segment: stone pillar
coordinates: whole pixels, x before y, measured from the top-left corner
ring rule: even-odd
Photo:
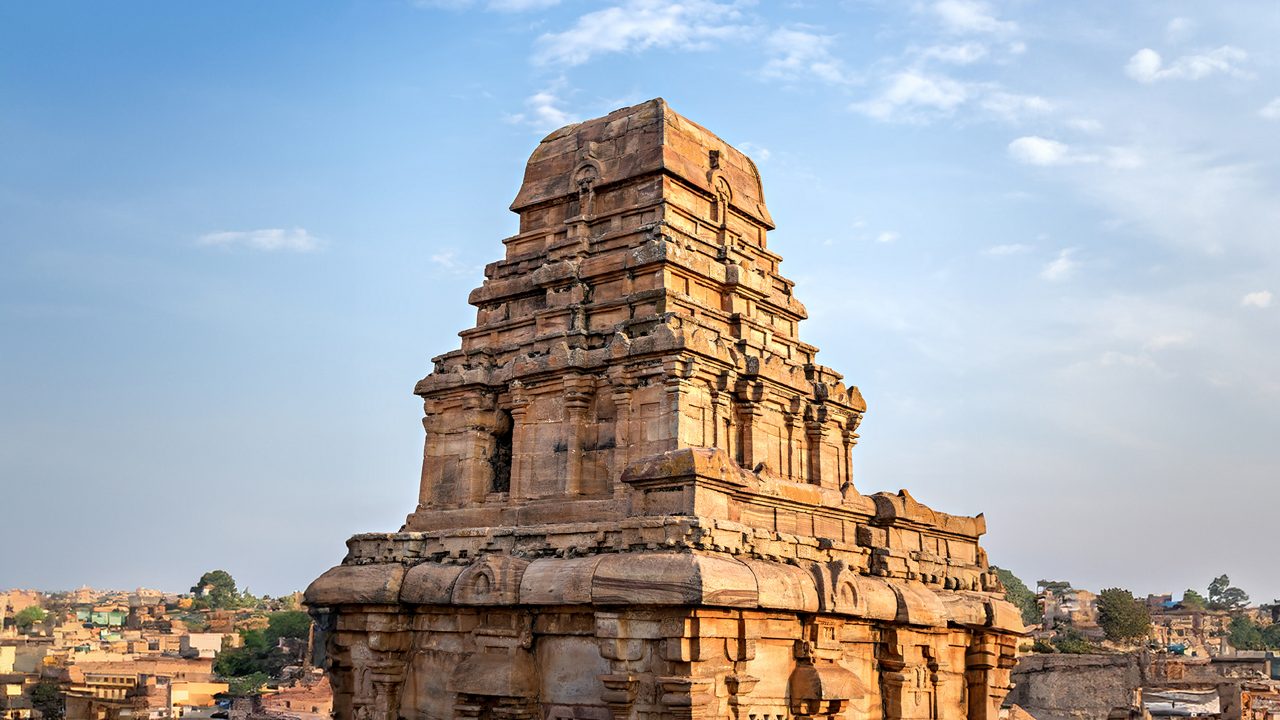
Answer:
[[[760,679],[751,675],[741,674],[733,674],[725,678],[726,688],[728,692],[728,703],[731,715],[734,720],[744,720],[748,719],[746,696],[750,695]]]
[[[530,458],[532,449],[529,442],[531,435],[527,415],[530,400],[522,384],[517,381],[512,383],[510,388],[511,396],[512,442],[511,475],[509,498],[513,500],[527,497],[531,470]]]
[[[565,377],[564,384],[565,431],[567,449],[565,491],[565,495],[578,495],[584,492],[583,465],[583,454],[584,436],[587,430],[587,411],[590,407],[594,383],[591,378],[579,376]]]
[[[734,416],[734,401],[731,393],[723,391],[718,394],[717,399],[718,416],[722,425],[721,431],[722,439],[722,448],[730,458],[737,458],[737,453],[736,422]]]
[[[1013,641],[991,633],[975,633],[971,638],[965,657],[965,679],[968,699],[967,720],[998,720],[1001,705],[1010,690],[1009,674],[1016,660]]]
[[[465,503],[481,502],[491,489],[493,470],[490,460],[496,448],[496,434],[498,427],[495,398],[491,395],[474,394],[466,397],[456,421],[466,439],[466,454],[460,459],[461,471],[459,482],[460,488],[457,499]]]
[[[821,420],[806,419],[804,423],[805,428],[807,463],[807,482],[811,484],[823,485],[822,461],[824,428]]]
[[[631,433],[631,398],[634,385],[630,378],[620,375],[610,377],[611,395],[615,410],[613,461],[610,480],[614,494],[624,493],[625,489],[620,482],[621,474],[630,461]]]
[[[337,635],[350,637],[353,631],[363,631],[357,640],[344,643],[357,681],[352,689],[351,706],[352,717],[362,720],[397,720],[399,716],[399,698],[407,667],[407,653],[412,641],[409,618],[392,612],[374,612],[352,618],[339,617]]]
[[[881,671],[881,687],[886,720],[933,720],[938,717],[936,702],[936,664],[932,663],[915,647],[922,642],[913,632],[894,629],[886,633],[879,658]]]
[[[783,417],[786,434],[785,445],[783,449],[784,465],[779,471],[790,481],[803,481],[802,473],[799,464],[803,452],[797,452],[797,435],[801,421],[794,412],[784,412]]]
[[[674,720],[698,720],[718,717],[717,709],[719,704],[713,694],[714,686],[714,679],[695,678],[683,676],[657,678],[662,693],[658,702],[665,708],[662,717]]]
[[[639,684],[639,676],[631,673],[619,673],[599,676],[605,689],[601,697],[602,701],[606,704],[615,720],[627,720],[631,714],[631,709],[635,701]]]
[[[664,420],[660,438],[654,438],[669,443],[674,441],[677,446],[680,435],[680,424],[687,421],[682,415],[682,409],[680,405],[681,395],[686,382],[684,378],[684,372],[687,366],[683,361],[664,362],[663,390],[664,388],[663,405]]]
[[[842,490],[847,486],[852,486],[852,457],[851,452],[858,436],[854,433],[846,426],[841,433],[841,442],[842,452],[840,460],[841,477],[839,484]]]
[[[762,413],[758,403],[747,401],[738,403],[737,414],[739,429],[739,453],[737,459],[741,467],[748,470],[753,469],[757,464],[765,459],[764,449],[756,442],[755,431],[759,424]]]

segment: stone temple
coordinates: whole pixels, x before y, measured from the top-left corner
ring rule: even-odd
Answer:
[[[355,535],[344,561],[311,584],[305,597],[324,634],[337,718],[364,720],[463,718],[592,719],[997,718],[1023,627],[978,546],[985,520],[932,511],[906,493],[863,495],[854,488],[851,455],[866,406],[859,390],[816,361],[817,350],[797,334],[806,313],[765,240],[772,223],[756,167],[748,157],[657,99],[553,132],[535,149],[512,207],[520,226],[469,301],[478,308],[476,326],[461,333],[462,348],[439,356],[414,392],[424,399],[426,439],[419,502],[399,532]]]

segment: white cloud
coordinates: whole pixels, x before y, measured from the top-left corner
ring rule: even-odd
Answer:
[[[1010,156],[1016,161],[1024,164],[1044,167],[1074,165],[1101,164],[1113,169],[1127,170],[1141,167],[1144,163],[1143,157],[1137,150],[1127,147],[1106,147],[1094,152],[1081,152],[1062,142],[1038,136],[1023,136],[1010,142],[1007,149]]]
[[[895,231],[884,231],[876,235],[875,242],[880,243],[891,243],[896,241],[900,238],[900,234]]]
[[[1258,114],[1265,119],[1270,120],[1280,120],[1280,97],[1277,97],[1259,110]]]
[[[1103,367],[1119,367],[1140,369],[1153,371],[1162,376],[1171,377],[1173,376],[1162,369],[1150,356],[1144,354],[1138,355],[1125,353],[1117,351],[1106,351],[1098,358],[1098,364]]]
[[[456,250],[451,248],[445,248],[429,256],[429,261],[443,272],[452,275],[464,275],[476,273],[482,270],[482,266],[474,265],[463,261]]]
[[[1085,133],[1094,134],[1100,132],[1103,128],[1102,123],[1092,118],[1073,118],[1066,121],[1066,125],[1071,128]]]
[[[1005,35],[1017,31],[1017,26],[1015,22],[999,20],[991,7],[987,3],[976,0],[939,0],[931,5],[931,10],[949,32],[960,34],[988,34]]]
[[[849,82],[849,76],[841,61],[829,52],[835,36],[818,34],[805,25],[789,28],[779,28],[769,35],[766,46],[771,56],[760,72],[763,77],[771,79],[794,80],[811,77],[832,84],[841,84]]]
[[[850,106],[855,110],[880,121],[901,120],[912,122],[926,121],[932,117],[949,115],[969,98],[970,93],[964,84],[942,75],[928,75],[916,70],[906,70],[892,75],[879,95],[873,99]]]
[[[560,0],[489,0],[483,4],[486,10],[502,12],[519,12],[549,8],[559,4]],[[475,0],[417,0],[413,3],[420,7],[425,7],[458,10],[468,9],[478,4]]]
[[[223,247],[242,247],[265,252],[283,251],[305,253],[319,249],[321,241],[302,228],[283,229],[273,228],[244,231],[221,231],[204,234],[197,239],[197,245]]]
[[[938,119],[950,117],[963,108],[979,110],[988,117],[1012,124],[1016,124],[1031,117],[1042,117],[1054,111],[1055,105],[1043,97],[1010,92],[993,82],[962,82],[942,73],[934,72],[915,66],[888,74],[882,83],[878,94],[865,101],[852,104],[851,109],[880,121],[925,124]]]
[[[1194,34],[1196,23],[1189,18],[1181,17],[1174,17],[1167,24],[1165,30],[1165,36],[1167,41],[1174,44],[1179,43],[1187,39]]]
[[[1238,76],[1245,75],[1239,66],[1249,58],[1244,50],[1227,45],[1204,53],[1181,56],[1167,66],[1158,52],[1149,48],[1143,48],[1133,55],[1127,63],[1125,70],[1129,77],[1143,83],[1153,83],[1157,81],[1175,79],[1196,80],[1220,73]]]
[[[771,152],[767,148],[748,141],[736,144],[736,148],[758,163],[762,163],[768,161],[771,156]]]
[[[1247,307],[1266,308],[1270,306],[1274,297],[1271,292],[1266,290],[1251,292],[1243,296],[1240,303],[1242,307]]]
[[[580,65],[595,56],[609,53],[640,52],[653,48],[672,48],[684,50],[697,50],[709,48],[718,41],[748,33],[747,27],[739,23],[741,13],[734,5],[706,0],[625,0],[619,4],[584,14],[567,30],[542,35],[537,41],[539,48],[533,57],[536,63],[571,66]]]
[[[1008,151],[1011,157],[1020,163],[1039,166],[1050,166],[1068,164],[1075,162],[1072,158],[1070,147],[1064,143],[1057,141],[1037,136],[1024,136],[1011,141],[1008,146]]]
[[[452,270],[458,268],[457,255],[456,251],[450,250],[446,250],[433,254],[429,257],[430,262],[448,270]]]
[[[1219,254],[1229,249],[1258,253],[1263,257],[1277,258],[1275,228],[1280,227],[1280,206],[1275,201],[1277,191],[1275,178],[1269,175],[1265,167],[1254,163],[1234,163],[1200,152],[1188,152],[1176,146],[1152,145],[1142,147],[1142,167],[1119,173],[1085,171],[1072,174],[1071,180],[1081,194],[1123,222],[1124,226],[1147,234],[1174,247],[1192,248],[1202,253]]]
[[[1040,273],[1040,278],[1053,282],[1065,280],[1072,276],[1080,264],[1072,258],[1075,252],[1075,248],[1066,248],[1060,250],[1055,258],[1044,266]]]
[[[1143,346],[1146,351],[1158,351],[1174,347],[1178,347],[1188,345],[1191,339],[1191,334],[1184,332],[1176,332],[1157,335],[1150,338]]]
[[[1099,160],[1109,168],[1127,170],[1142,167],[1145,163],[1145,159],[1137,149],[1130,147],[1107,147]]]
[[[984,254],[997,257],[1024,254],[1032,248],[1028,245],[1020,243],[1012,243],[1010,244],[1003,244],[990,247],[984,250]]]
[[[968,65],[982,59],[988,55],[988,48],[983,44],[971,42],[953,45],[938,45],[925,48],[919,54],[922,59],[933,60],[956,65]]]
[[[562,108],[564,100],[557,94],[562,83],[558,82],[550,88],[539,91],[528,97],[525,102],[526,111],[508,116],[507,121],[517,124],[526,124],[541,132],[548,132],[578,121],[576,116]]]
[[[1037,115],[1043,115],[1051,112],[1054,108],[1053,104],[1040,96],[1032,95],[1023,95],[997,90],[985,95],[979,103],[982,107],[999,117],[1009,122],[1017,122],[1028,116]]]
[[[559,4],[560,0],[490,0],[488,6],[490,9],[507,12],[516,12],[540,9],[554,6]]]

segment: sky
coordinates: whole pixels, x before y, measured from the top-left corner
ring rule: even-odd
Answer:
[[[953,514],[986,513],[989,558],[1025,579],[1178,594],[1223,573],[1261,602],[1280,596],[1274,553],[1280,467],[1280,3],[1216,2],[561,0],[307,2],[0,3],[0,548],[0,587],[187,589],[205,570],[224,568],[254,593],[291,593],[341,560],[348,535],[398,529],[415,502],[423,436],[414,384],[476,319],[465,299],[517,226],[509,210],[529,154],[549,130],[657,96],[756,159],[777,230],[768,239],[810,314],[800,333],[868,399],[853,479],[862,493],[907,488],[919,501]]]

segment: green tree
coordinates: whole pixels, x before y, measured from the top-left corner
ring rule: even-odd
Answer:
[[[264,687],[269,679],[266,675],[260,672],[255,672],[242,676],[229,678],[228,683],[229,687],[228,694],[239,697],[255,695],[261,694]]]
[[[1067,581],[1054,581],[1042,579],[1038,581],[1037,586],[1039,590],[1055,595],[1060,595],[1073,589],[1071,583]]]
[[[1208,608],[1214,610],[1236,611],[1248,606],[1249,596],[1242,589],[1230,585],[1229,577],[1224,573],[1211,581],[1208,588]]]
[[[1011,571],[995,566],[991,566],[1005,589],[1005,598],[1012,604],[1020,610],[1023,623],[1027,625],[1037,625],[1042,621],[1043,615],[1035,594],[1018,578]]]
[[[265,631],[266,640],[273,645],[281,638],[293,638],[304,639],[308,637],[312,623],[310,616],[305,612],[293,610],[271,613],[268,617],[268,627]]]
[[[214,672],[227,679],[260,673],[268,678],[278,678],[285,667],[298,660],[279,648],[278,641],[282,638],[306,638],[312,621],[306,613],[286,611],[272,614],[268,620],[268,627],[264,630],[241,630],[242,646],[225,650],[219,653],[214,663]]]
[[[196,614],[188,614],[177,618],[185,625],[188,632],[205,632],[209,626],[209,622],[203,616]]]
[[[1261,632],[1263,643],[1267,649],[1280,649],[1280,623],[1273,623],[1262,628]]]
[[[32,686],[28,692],[33,707],[40,712],[45,720],[61,720],[65,715],[65,703],[63,695],[57,683],[46,681],[42,681]]]
[[[1264,635],[1260,627],[1252,620],[1244,616],[1237,616],[1229,623],[1227,634],[1228,640],[1233,647],[1242,650],[1261,650],[1265,648],[1265,642]]]
[[[1067,654],[1084,654],[1096,652],[1100,649],[1092,644],[1075,628],[1068,626],[1060,629],[1050,643],[1057,652]]]
[[[240,596],[233,578],[226,570],[213,570],[203,574],[197,583],[191,588],[191,592],[197,595],[197,603],[203,606],[214,609],[229,609],[239,606]]]
[[[1058,651],[1053,644],[1042,639],[1036,639],[1032,646],[1031,651],[1035,653],[1054,653]]]
[[[1136,642],[1148,636],[1151,628],[1150,614],[1146,606],[1135,599],[1129,591],[1119,588],[1103,589],[1097,598],[1098,622],[1108,639],[1117,642]]]
[[[1205,610],[1208,606],[1208,602],[1204,596],[1192,589],[1187,589],[1184,593],[1180,604],[1185,608],[1195,610]]]
[[[47,618],[47,612],[38,606],[29,606],[18,612],[14,616],[14,620],[19,629],[25,631],[30,629],[34,624],[42,622]]]

